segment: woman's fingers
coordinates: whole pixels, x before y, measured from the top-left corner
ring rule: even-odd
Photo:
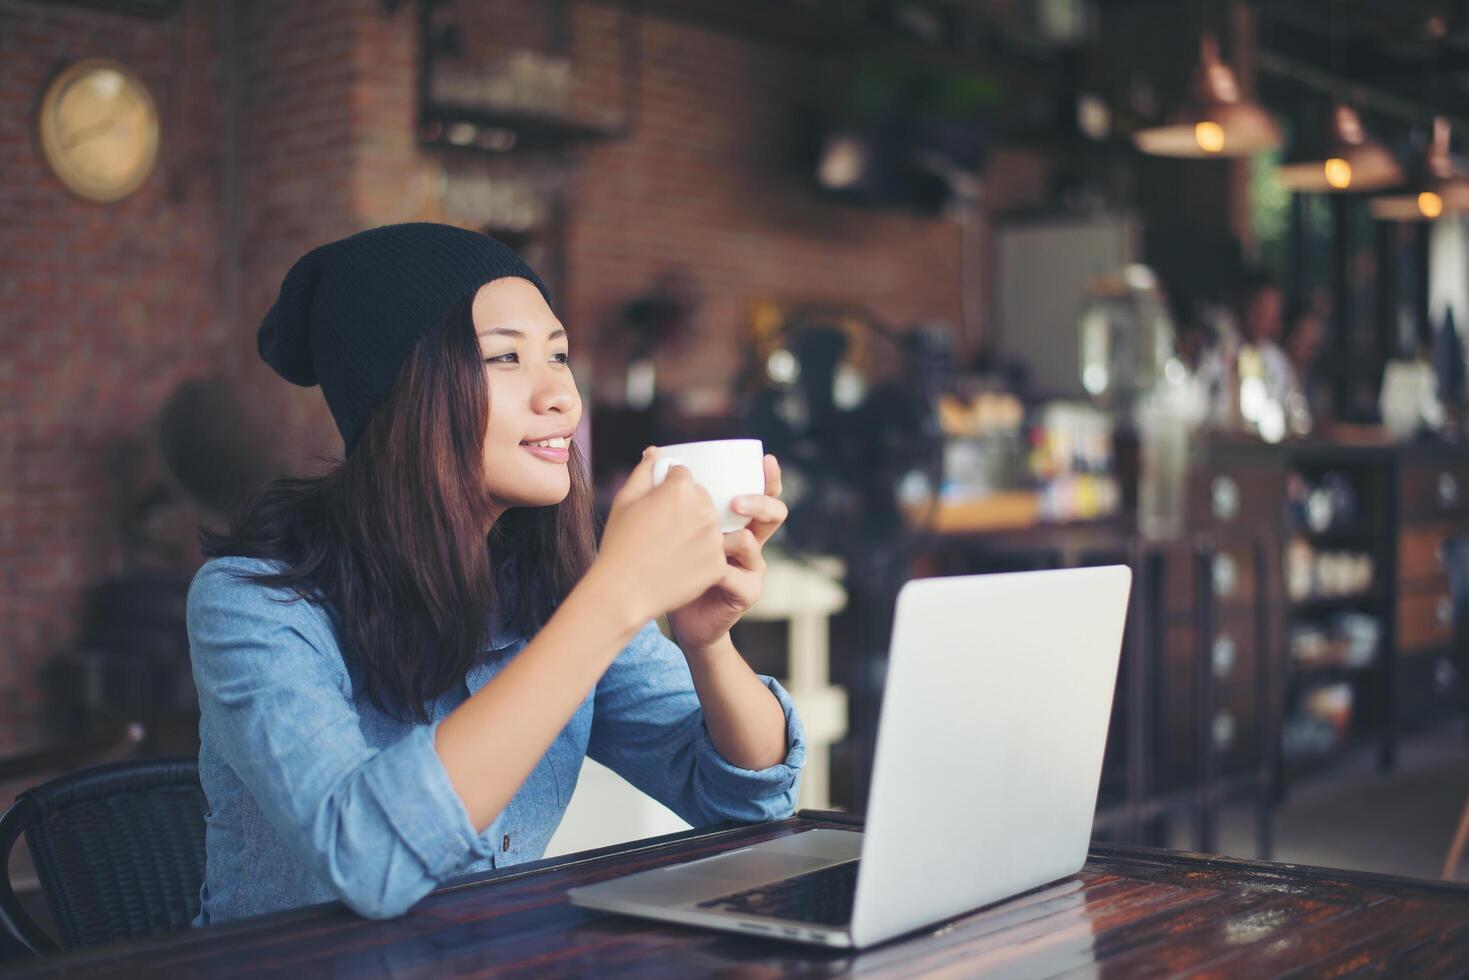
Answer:
[[[764,572],[765,564],[761,551],[760,541],[750,527],[739,531],[728,533],[723,536],[725,556],[736,566],[749,571]]]
[[[753,571],[731,564],[727,568],[724,576],[717,586],[732,600],[731,604],[742,611],[748,609],[755,604],[761,596],[763,588],[763,575],[758,571]]]
[[[614,498],[613,507],[620,508],[645,495],[653,489],[652,475],[658,454],[656,447],[649,446],[644,451],[642,457]]]
[[[784,521],[789,512],[787,506],[777,498],[766,496],[739,496],[732,501],[731,506],[736,514],[751,517],[755,522],[779,524]]]
[[[749,528],[754,534],[758,543],[762,544],[770,538],[786,519],[788,515],[788,509],[784,503],[775,497],[767,496],[744,496],[735,498],[731,505],[735,513],[753,518]]]

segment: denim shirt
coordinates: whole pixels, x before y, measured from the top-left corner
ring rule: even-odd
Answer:
[[[485,656],[458,686],[429,704],[430,723],[403,722],[375,709],[363,694],[356,659],[344,656],[328,605],[302,601],[288,588],[273,589],[236,576],[240,572],[277,572],[282,566],[262,559],[231,557],[208,560],[192,580],[186,607],[191,656],[201,709],[199,769],[206,800],[206,872],[195,926],[338,899],[366,917],[398,916],[447,878],[540,858],[574,791],[584,755],[604,764],[696,826],[726,820],[758,822],[792,813],[806,750],[801,725],[788,694],[773,679],[761,677],[784,709],[788,750],[785,761],[757,772],[725,762],[711,742],[682,652],[649,622],[617,657],[507,805],[482,833],[477,833],[434,748],[435,728],[446,715],[494,677],[528,642],[493,612]]]

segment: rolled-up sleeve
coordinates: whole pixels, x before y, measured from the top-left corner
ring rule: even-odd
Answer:
[[[404,738],[381,751],[367,746],[350,695],[350,678],[323,615],[303,601],[277,601],[294,595],[235,577],[223,563],[210,563],[196,575],[188,594],[187,619],[193,672],[199,694],[202,729],[288,845],[330,890],[361,915],[377,918],[398,915],[479,853],[481,842],[434,748],[434,726],[417,726]]]
[[[710,739],[684,655],[652,622],[642,629],[606,672],[596,687],[588,754],[695,826],[727,820],[754,821],[782,818],[793,812],[806,752],[804,735],[797,711],[787,692],[772,677],[759,677],[780,704],[785,719],[787,754],[782,762],[763,770],[747,770],[728,763]]]

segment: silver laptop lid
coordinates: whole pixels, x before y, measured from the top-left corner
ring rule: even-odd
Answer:
[[[1132,575],[1125,565],[1092,568],[913,580],[898,595],[851,931],[855,945],[865,946],[1076,872],[1084,862],[1090,838]]]

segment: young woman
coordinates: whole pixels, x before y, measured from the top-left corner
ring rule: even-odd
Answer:
[[[750,528],[721,536],[711,498],[678,467],[655,489],[650,475],[657,450],[647,451],[613,504],[598,553],[581,455],[572,437],[583,409],[569,368],[569,339],[536,276],[512,252],[486,236],[438,224],[376,228],[315,249],[293,266],[259,332],[260,355],[285,379],[320,386],[347,448],[342,463],[322,478],[280,480],[251,499],[226,534],[202,532],[206,561],[188,591],[188,629],[201,710],[200,774],[207,797],[207,868],[198,925],[339,898],[364,916],[398,916],[445,878],[539,858],[567,806],[585,755],[606,764],[692,823],[775,818],[791,812],[806,749],[794,707],[776,681],[753,674],[729,640],[729,628],[759,596],[764,567],[760,548],[786,517],[777,462],[766,457],[766,494],[738,500]],[[668,642],[651,621],[666,613],[679,644]]]

